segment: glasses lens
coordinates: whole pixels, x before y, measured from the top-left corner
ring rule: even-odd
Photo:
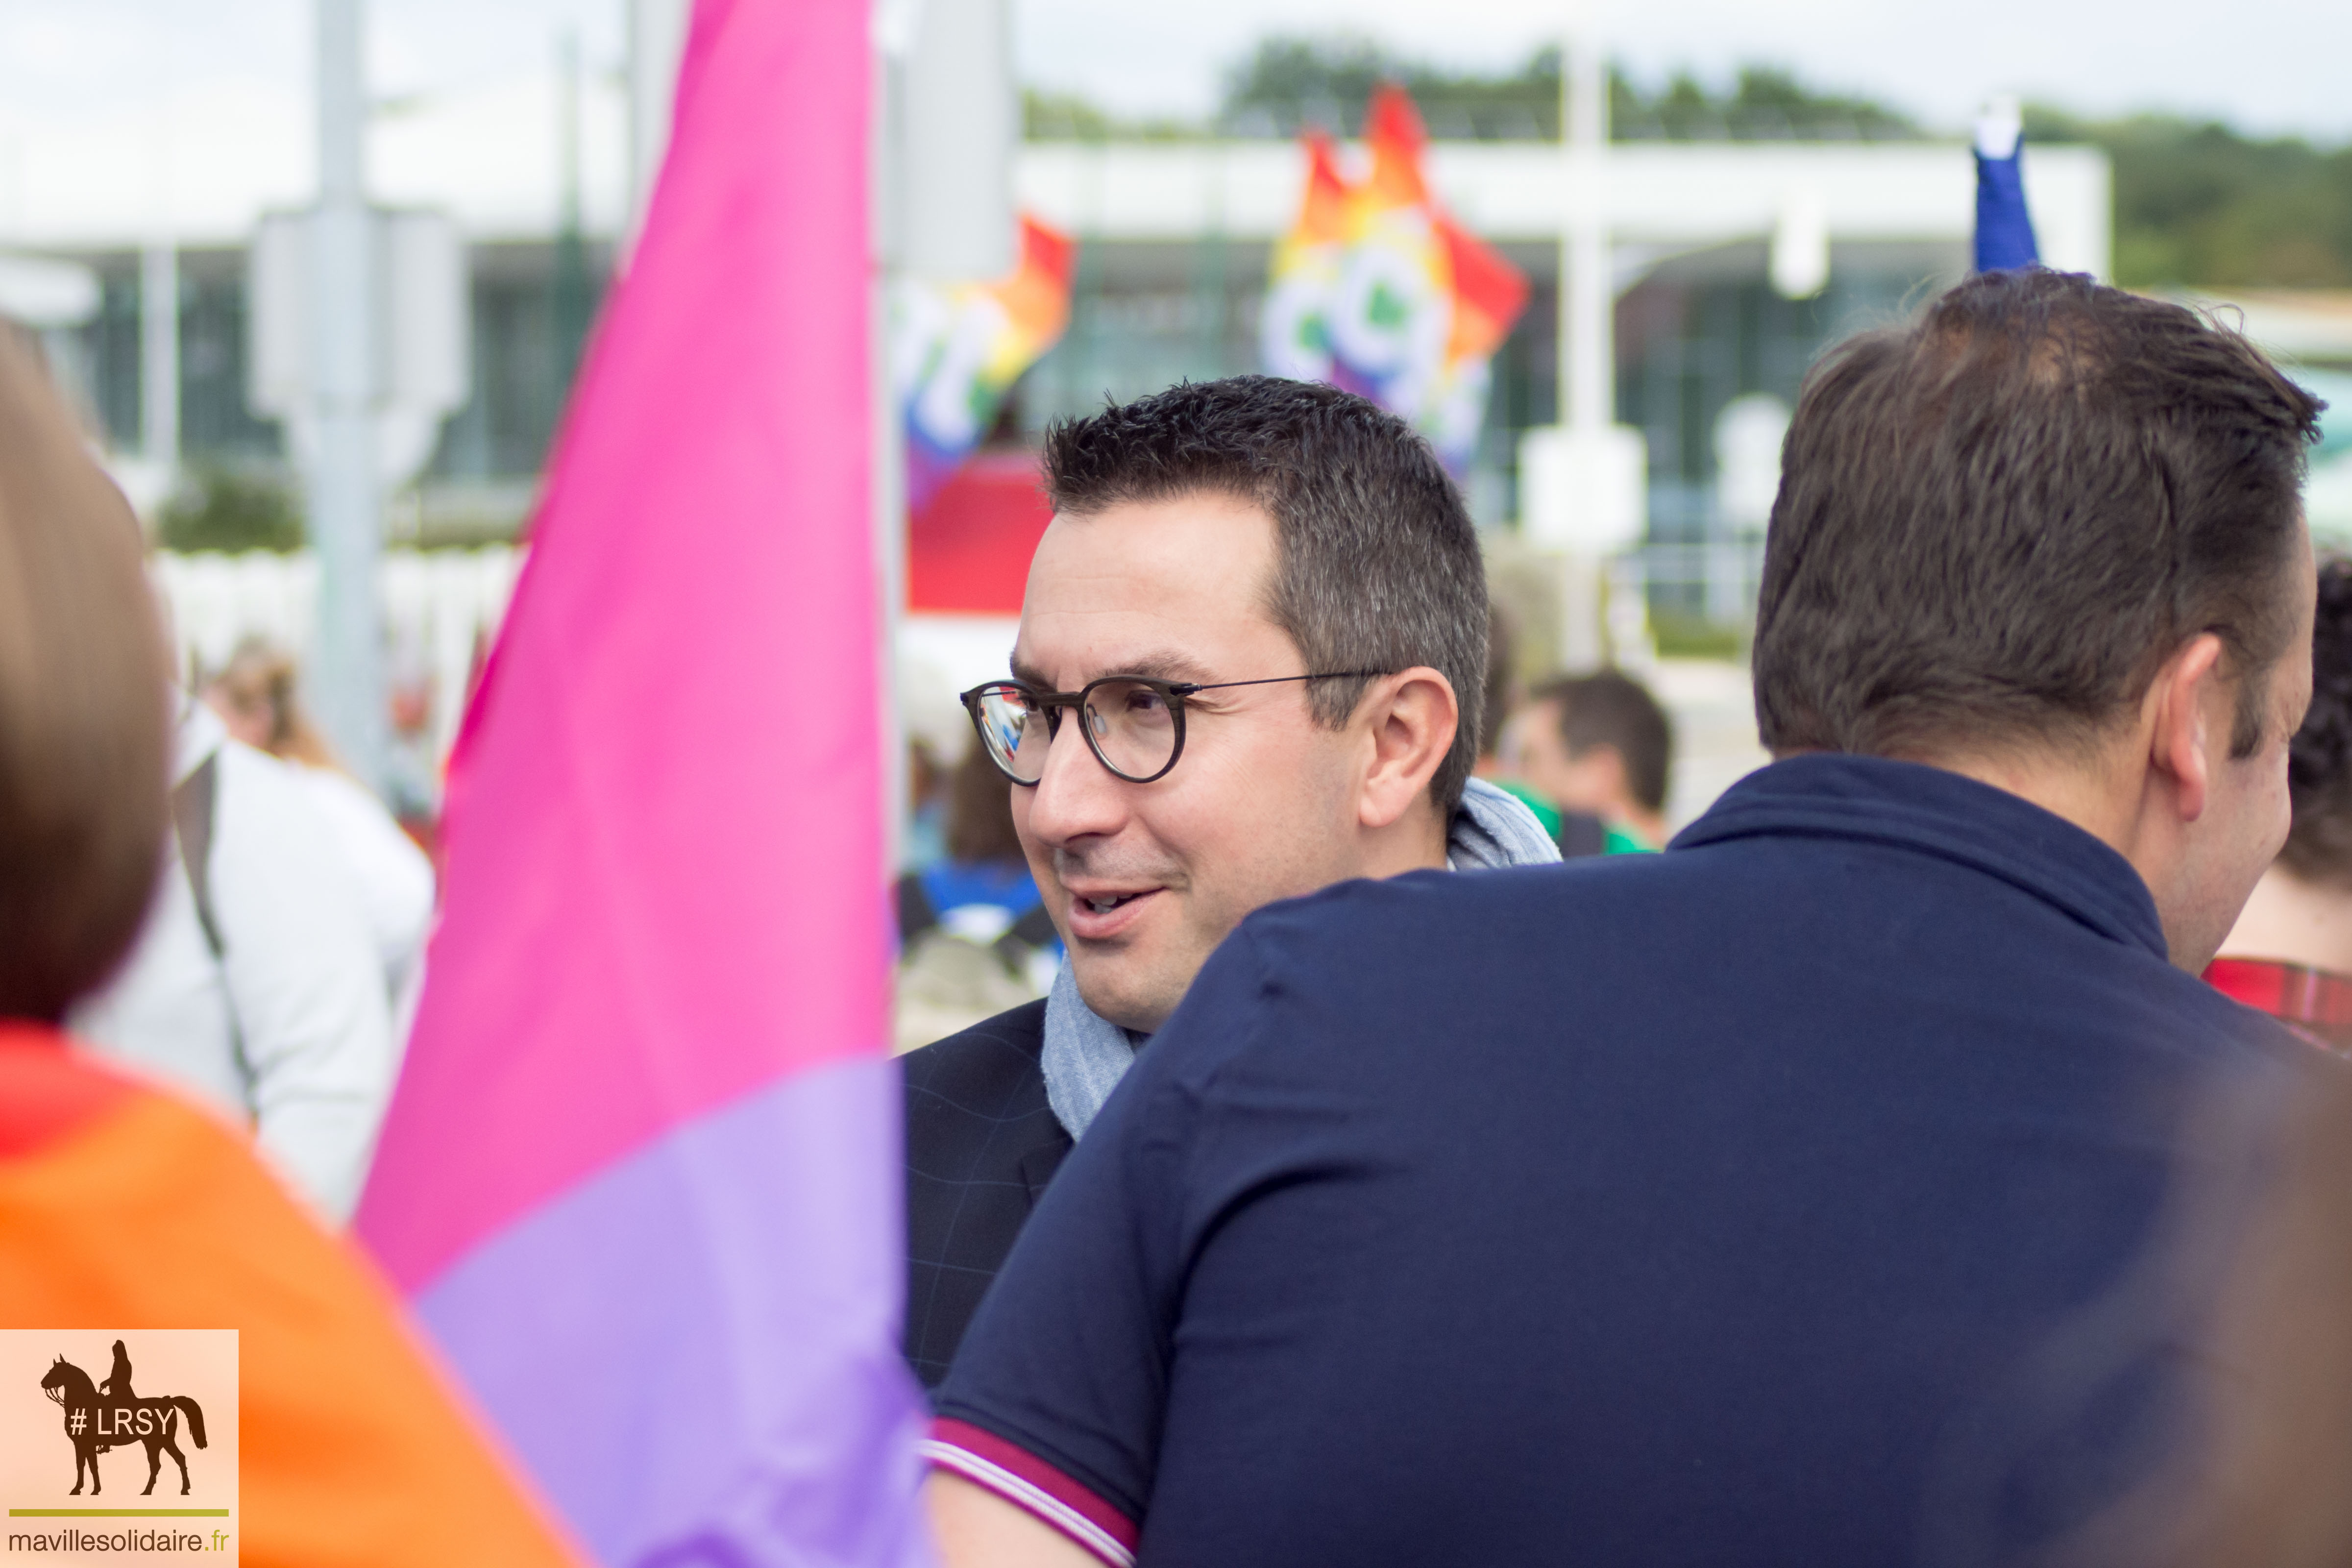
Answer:
[[[997,766],[1020,781],[1034,783],[1042,776],[1050,741],[1045,713],[1030,703],[1027,694],[1019,687],[1002,685],[984,688],[978,701],[981,735]]]
[[[1098,752],[1113,771],[1138,781],[1155,777],[1169,766],[1176,742],[1176,722],[1169,701],[1156,689],[1138,681],[1113,679],[1088,688],[1084,714]]]

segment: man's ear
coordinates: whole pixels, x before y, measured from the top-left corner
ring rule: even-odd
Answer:
[[[2221,671],[2222,644],[2215,634],[2203,633],[2189,640],[2159,669],[2143,707],[2150,727],[2149,763],[2153,773],[2169,782],[2180,821],[2195,821],[2203,814],[2210,790],[2216,744],[2226,747],[2231,731],[2230,712],[2234,695]]]
[[[1376,679],[1366,692],[1358,720],[1365,723],[1371,754],[1358,796],[1360,823],[1367,828],[1387,827],[1425,797],[1429,784],[1452,747],[1459,723],[1458,704],[1448,679],[1430,667],[1416,667]]]

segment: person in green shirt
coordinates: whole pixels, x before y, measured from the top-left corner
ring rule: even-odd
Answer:
[[[1515,773],[1561,813],[1589,813],[1603,822],[1607,854],[1651,852],[1662,848],[1669,836],[1664,814],[1673,753],[1672,722],[1656,700],[1642,683],[1613,668],[1588,675],[1557,678],[1536,688],[1517,721]]]
[[[1517,707],[1517,683],[1515,672],[1517,639],[1512,620],[1503,605],[1495,603],[1489,610],[1489,648],[1485,684],[1478,754],[1473,773],[1512,795],[1528,807],[1556,844],[1562,840],[1563,816],[1546,795],[1522,778],[1500,756],[1507,723]]]

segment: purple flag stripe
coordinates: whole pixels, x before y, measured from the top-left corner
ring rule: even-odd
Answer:
[[[416,1300],[420,1314],[532,1472],[604,1563],[638,1568],[709,1564],[812,1568],[923,1561],[929,1554],[912,1510],[921,1425],[895,1344],[904,1220],[898,1186],[871,1178],[879,1151],[900,1148],[900,1080],[897,1063],[868,1058],[824,1066],[761,1088],[672,1131],[527,1215],[470,1254]],[[612,1259],[610,1268],[583,1269],[589,1258]]]

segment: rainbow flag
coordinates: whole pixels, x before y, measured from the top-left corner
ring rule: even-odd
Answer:
[[[894,289],[890,333],[892,389],[905,418],[908,508],[919,511],[955,471],[993,423],[1005,394],[1023,373],[1051,348],[1067,326],[1076,242],[1025,214],[1021,218],[1021,257],[1012,274],[992,282],[946,286],[903,279]]]
[[[1452,219],[1429,186],[1423,165],[1427,137],[1408,93],[1390,83],[1374,90],[1367,117],[1368,173],[1359,181],[1346,178],[1336,149],[1319,133],[1307,137],[1307,175],[1298,220],[1275,248],[1261,333],[1261,354],[1268,374],[1331,383],[1370,397],[1421,429],[1458,473],[1474,455],[1487,405],[1492,357],[1525,304],[1528,286],[1517,268]]]
[[[405,1066],[355,1226],[540,1485],[604,1564],[913,1564],[929,1558],[916,1508],[921,1405],[898,1349],[904,1249],[899,1074],[884,1056],[891,925],[886,895],[868,411],[868,5],[865,0],[698,0],[683,58],[670,152],[631,267],[608,300],[554,455],[530,558],[449,765],[444,911]]]
[[[1270,264],[1268,289],[1261,319],[1261,355],[1268,374],[1297,380],[1329,381],[1337,371],[1327,316],[1348,247],[1349,184],[1339,169],[1337,148],[1321,132],[1311,132],[1302,140],[1308,164],[1299,216],[1292,229],[1276,243]]]
[[[242,1563],[360,1568],[571,1568],[581,1560],[474,1422],[408,1327],[398,1301],[363,1257],[313,1222],[253,1156],[247,1140],[205,1111],[102,1068],[45,1026],[0,1022],[0,1327],[107,1330],[223,1328],[238,1331],[238,1543]],[[108,1464],[112,1486],[89,1503],[164,1504],[177,1498],[138,1496],[136,1445]],[[5,1394],[18,1420],[37,1389],[10,1387]],[[69,1451],[59,1443],[59,1489]]]

